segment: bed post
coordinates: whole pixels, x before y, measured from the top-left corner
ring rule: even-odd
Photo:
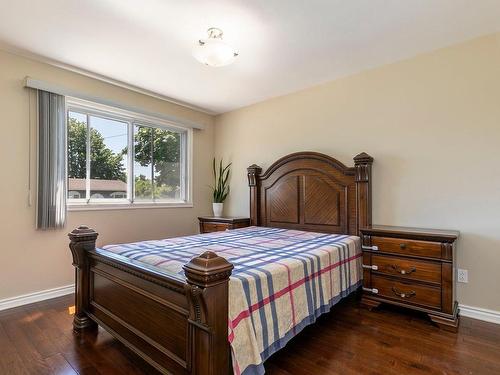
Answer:
[[[360,228],[368,226],[372,224],[372,213],[371,190],[371,168],[374,159],[367,153],[363,152],[354,157],[355,169],[356,195],[357,215],[356,230],[354,234],[358,236],[360,235]]]
[[[89,318],[85,311],[88,310],[90,295],[89,263],[86,253],[89,250],[94,250],[96,246],[96,240],[99,234],[92,229],[85,226],[80,226],[68,234],[70,241],[69,246],[71,250],[73,258],[73,265],[75,268],[75,312],[73,322],[73,327],[75,331],[80,331],[89,328],[96,328],[97,324]]]
[[[261,225],[260,220],[260,204],[259,200],[260,194],[260,175],[262,171],[262,168],[255,164],[254,164],[247,168],[248,181],[250,189],[250,211],[251,225],[256,226]]]
[[[186,289],[190,307],[189,324],[191,351],[190,373],[197,375],[225,375],[230,373],[230,349],[228,339],[228,298],[229,280],[233,267],[227,260],[210,251],[207,251],[193,259],[183,267],[187,280]]]

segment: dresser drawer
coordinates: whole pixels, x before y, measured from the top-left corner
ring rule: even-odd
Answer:
[[[224,231],[230,228],[230,224],[220,223],[209,223],[207,222],[202,224],[204,233],[215,232],[220,231]]]
[[[413,283],[409,281],[405,281],[387,278],[382,276],[372,274],[371,279],[371,287],[378,290],[377,296],[399,301],[405,303],[419,305],[435,309],[441,309],[441,289],[439,288]]]
[[[230,229],[235,229],[244,228],[249,226],[249,223],[247,222],[237,222],[239,223],[235,223],[230,227],[228,228]]]
[[[395,304],[427,313],[431,320],[444,329],[456,332],[458,325],[458,304],[455,300],[455,278],[454,278],[456,242],[459,236],[459,232],[451,230],[425,229],[379,225],[371,225],[360,229],[363,243],[363,289],[362,304],[371,309],[376,307],[383,303]]]
[[[379,251],[390,253],[410,255],[435,258],[441,258],[441,243],[436,242],[413,240],[394,238],[373,236],[371,239],[372,246],[377,246]]]
[[[428,261],[406,258],[372,254],[371,258],[372,266],[376,266],[375,272],[388,275],[401,277],[405,279],[422,281],[432,283],[441,284],[441,263],[439,262]]]
[[[207,233],[220,231],[224,231],[229,229],[233,229],[242,228],[250,226],[250,219],[243,217],[217,217],[201,216],[198,217],[200,228],[200,233]]]

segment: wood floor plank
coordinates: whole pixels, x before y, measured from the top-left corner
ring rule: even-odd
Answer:
[[[62,354],[59,353],[45,359],[46,363],[49,365],[54,375],[79,375],[73,368]]]
[[[10,340],[11,344],[15,348],[25,367],[29,373],[44,374],[51,374],[50,368],[45,362],[43,358],[38,351],[35,343],[39,338],[39,332],[32,330],[33,326],[30,315],[25,309],[16,309],[16,314],[7,319],[3,316],[0,320],[6,335]]]
[[[30,374],[24,365],[24,364],[16,349],[13,345],[4,328],[0,321],[0,374]]]
[[[459,332],[455,334],[441,330],[431,324],[425,316],[398,308],[386,307],[372,311],[359,308],[356,299],[348,299],[333,308],[331,313],[323,315],[314,325],[307,327],[265,363],[266,375],[355,375],[359,374],[382,375],[472,375],[500,375],[500,326],[471,319],[463,318]],[[37,374],[80,375],[136,374],[153,375],[158,374],[152,367],[125,347],[104,330],[76,334],[72,329],[72,317],[67,308],[75,303],[72,295],[0,312],[0,374],[25,375]]]

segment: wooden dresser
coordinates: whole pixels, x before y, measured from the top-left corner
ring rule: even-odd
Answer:
[[[406,307],[427,313],[432,321],[442,328],[452,331],[456,331],[459,323],[458,312],[458,306],[455,296],[455,245],[460,232],[452,231],[410,228],[374,225],[360,230],[362,235],[364,279],[362,303],[371,308],[376,307],[381,303],[388,303]]]
[[[240,217],[213,217],[208,216],[204,217],[198,217],[200,229],[200,233],[207,233],[219,231],[224,231],[229,229],[233,229],[247,227],[250,225],[250,218]]]

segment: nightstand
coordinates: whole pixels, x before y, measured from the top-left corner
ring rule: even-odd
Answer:
[[[458,312],[458,306],[455,296],[456,291],[455,282],[455,262],[456,242],[460,233],[455,231],[423,229],[374,225],[369,227],[361,229],[363,254],[363,290],[362,303],[371,308],[376,307],[381,303],[388,303],[409,308],[427,313],[431,320],[443,329],[456,331],[459,323]]]
[[[250,219],[243,217],[198,217],[200,229],[200,233],[207,233],[219,231],[224,231],[229,229],[233,229],[246,227],[250,226]]]

